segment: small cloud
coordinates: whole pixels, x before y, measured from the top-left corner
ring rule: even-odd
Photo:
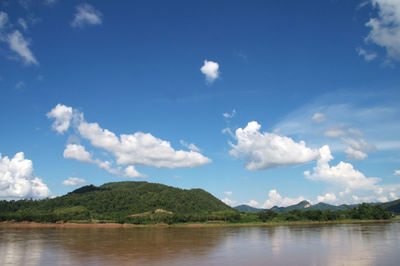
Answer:
[[[18,23],[25,32],[28,28],[28,26],[26,22],[23,18],[18,18],[17,23],[18,21]]]
[[[196,145],[192,143],[188,143],[182,140],[180,140],[180,144],[185,147],[192,151],[194,151],[199,152],[200,150]]]
[[[317,199],[318,202],[331,203],[335,202],[337,199],[335,194],[333,193],[326,193],[326,194],[322,196],[318,196]]]
[[[254,200],[251,200],[246,204],[252,207],[256,207],[260,204],[258,202]]]
[[[232,195],[232,191],[228,191],[224,192],[225,195],[230,196]]]
[[[273,189],[269,191],[268,196],[269,196],[267,200],[264,203],[262,207],[265,208],[271,208],[274,206],[284,207],[296,204],[304,200],[305,200],[305,198],[301,196],[297,198],[293,198],[285,197],[284,198],[280,195],[276,189]]]
[[[101,25],[102,23],[102,18],[103,16],[101,12],[92,6],[88,4],[84,3],[85,4],[81,4],[76,7],[76,12],[74,16],[74,18],[70,25],[73,27],[77,27],[82,28],[87,25]]]
[[[142,178],[146,177],[145,175],[138,172],[133,165],[131,165],[127,167],[124,172],[126,174],[123,176],[133,178],[142,177]]]
[[[67,179],[62,182],[62,185],[67,186],[77,186],[86,185],[87,183],[84,179],[75,177],[71,177]]]
[[[8,22],[8,14],[4,12],[0,11],[0,29],[1,29],[5,28]]]
[[[83,162],[87,163],[91,163],[92,161],[92,159],[90,153],[85,150],[85,147],[77,144],[68,144],[65,150],[64,149],[63,157],[67,159],[74,159]]]
[[[54,118],[55,120],[52,125],[52,129],[56,131],[60,134],[64,133],[65,131],[69,129],[73,115],[73,111],[72,107],[68,107],[64,105],[60,104],[56,104],[58,105],[55,107],[48,113],[45,115],[49,118]]]
[[[225,198],[221,200],[223,202],[228,205],[232,207],[235,205],[236,205],[237,201],[229,199],[230,198]]]
[[[41,81],[45,78],[41,75],[38,75],[36,78],[36,80]]]
[[[398,176],[399,174],[400,176],[400,170],[395,170],[394,173],[394,175]]]
[[[370,61],[374,60],[377,56],[377,53],[373,52],[368,52],[365,50],[361,48],[357,48],[358,55],[363,56],[366,61]]]
[[[320,122],[326,121],[325,120],[326,118],[324,114],[317,112],[313,114],[312,119],[314,121],[319,123]]]
[[[346,134],[343,130],[339,129],[330,129],[326,131],[325,132],[324,134],[326,137],[335,138],[342,136],[345,136]]]
[[[232,118],[236,115],[236,111],[234,108],[231,113],[225,113],[221,114],[224,116],[222,117],[229,119],[227,118]]]
[[[207,82],[211,84],[212,83],[219,77],[219,64],[216,62],[205,60],[203,65],[200,70],[205,75],[206,79]]]
[[[20,31],[16,30],[15,31],[7,36],[7,40],[10,49],[18,54],[24,61],[27,65],[31,64],[38,65],[38,62],[29,48],[29,42],[25,40],[23,36]]]
[[[363,160],[367,158],[368,156],[367,154],[359,150],[355,150],[351,147],[348,147],[345,151],[345,152],[347,155],[347,159],[352,160]]]

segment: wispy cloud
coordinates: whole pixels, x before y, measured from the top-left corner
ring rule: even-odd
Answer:
[[[388,60],[400,60],[400,1],[394,0],[371,0],[372,6],[378,10],[378,16],[370,19],[365,25],[371,29],[368,35],[365,39],[367,43],[373,43],[386,49]],[[364,57],[371,60],[375,58],[374,54],[367,53]]]
[[[74,18],[70,25],[73,27],[77,27],[82,28],[89,25],[101,25],[102,23],[102,18],[103,16],[101,12],[89,4],[85,3],[77,6],[76,7],[76,13],[74,14]]]
[[[25,63],[29,65],[30,64],[38,65],[39,64],[35,57],[29,48],[30,43],[24,37],[21,33],[20,31],[16,30],[12,33],[8,34],[7,39],[8,45],[9,43],[9,48],[16,53],[23,59]]]

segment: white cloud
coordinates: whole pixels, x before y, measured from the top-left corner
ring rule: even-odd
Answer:
[[[192,151],[199,152],[200,150],[196,145],[192,143],[188,143],[182,140],[180,140],[180,144],[185,147]]]
[[[317,197],[317,201],[320,202],[329,203],[333,203],[337,201],[336,195],[333,193],[326,193],[325,195],[319,196]]]
[[[371,0],[373,7],[378,8],[378,17],[370,19],[366,26],[370,28],[370,31],[366,39],[367,42],[371,42],[386,49],[387,55],[388,57],[396,60],[400,60],[400,1],[396,0]]]
[[[288,137],[266,132],[261,133],[260,130],[261,126],[255,121],[251,121],[244,129],[238,128],[235,133],[237,144],[231,144],[232,149],[229,153],[238,159],[242,159],[245,161],[247,170],[258,170],[298,164],[301,164],[312,161],[318,157],[318,151],[306,147],[305,141],[296,142],[292,139]]]
[[[302,196],[301,196],[297,198],[287,198],[289,197],[282,198],[282,197],[275,189],[271,189],[273,190],[270,190],[268,195],[269,197],[264,203],[262,207],[263,208],[267,208],[267,209],[271,208],[275,206],[284,207],[296,204],[306,199]]]
[[[369,143],[362,138],[357,139],[350,137],[344,137],[340,139],[347,144],[352,148],[356,150],[367,151],[376,151],[376,147],[372,144]]]
[[[345,152],[347,155],[347,159],[352,160],[363,160],[367,158],[368,156],[367,154],[359,150],[355,150],[351,147],[348,147],[345,151]]]
[[[111,162],[91,159],[90,154],[84,150],[82,146],[75,144],[68,144],[66,155],[70,158],[81,160],[81,161],[95,163],[101,168],[113,174],[131,177],[145,176],[137,172],[133,165],[141,165],[154,166],[160,168],[194,167],[204,165],[212,161],[194,149],[199,149],[193,144],[189,144],[190,151],[176,150],[172,148],[170,142],[159,139],[148,133],[137,132],[133,134],[122,134],[118,137],[112,132],[106,129],[102,129],[97,123],[87,123],[84,119],[82,113],[70,107],[59,104],[47,114],[47,117],[55,119],[52,126],[55,131],[62,133],[66,131],[72,124],[82,138],[88,139],[94,147],[101,148],[112,154],[115,158],[118,165],[127,165],[127,168],[122,172],[120,167],[114,169]]]
[[[400,175],[400,170],[395,170],[394,173],[394,175]]]
[[[317,112],[313,114],[312,119],[313,121],[317,122],[321,122],[325,121],[326,118],[324,114]]]
[[[215,62],[211,61],[205,60],[203,65],[200,70],[205,76],[208,83],[213,83],[219,76],[219,64]]]
[[[82,146],[77,144],[68,144],[63,154],[64,158],[69,159],[74,159],[82,162],[91,163],[92,161],[92,159],[90,153],[85,150],[85,147]]]
[[[0,153],[0,198],[8,199],[15,198],[27,198],[31,197],[36,198],[41,198],[46,197],[50,195],[50,191],[47,186],[40,178],[34,176],[33,171],[33,165],[32,161],[24,158],[24,152],[20,152],[10,159],[6,156],[2,157]]]
[[[341,161],[338,165],[334,166],[330,166],[329,163],[333,158],[331,154],[329,146],[325,145],[319,149],[320,154],[320,158],[318,159],[317,166],[313,168],[314,172],[312,174],[308,171],[303,172],[308,179],[313,180],[321,181],[339,186],[348,190],[375,190],[379,189],[376,184],[381,180],[378,178],[368,178],[364,176],[364,174],[354,168],[352,164]]]
[[[258,202],[254,200],[251,200],[246,204],[252,207],[256,207],[260,204]]]
[[[335,128],[331,129],[328,129],[324,134],[326,137],[335,138],[346,135],[346,134],[343,130],[339,129],[334,129]]]
[[[141,177],[146,177],[146,176],[140,173],[136,170],[134,166],[131,165],[127,167],[124,172],[125,172],[125,176],[128,177],[134,178]]]
[[[94,162],[97,166],[109,173],[115,175],[119,176],[123,176],[122,172],[121,174],[121,169],[120,167],[114,168],[112,166],[112,162],[108,161],[102,161],[98,159],[94,160]],[[130,171],[128,169],[128,175]]]
[[[46,114],[48,118],[54,118],[55,120],[52,125],[53,130],[54,130],[61,134],[67,130],[69,129],[73,115],[73,109],[70,107],[64,106],[66,105],[57,104],[57,106],[53,108],[50,112]]]
[[[231,113],[223,113],[223,117],[229,119],[227,118],[232,118],[236,115],[236,111],[234,108]]]
[[[358,48],[356,49],[359,55],[365,57],[363,58],[367,61],[371,61],[373,60],[377,57],[377,53],[373,52],[368,52],[362,48]]]
[[[8,34],[7,39],[8,44],[10,49],[18,54],[23,59],[26,64],[33,64],[38,65],[38,62],[29,48],[29,42],[25,40],[22,34],[17,30],[16,30],[12,33]]]
[[[81,28],[87,25],[101,25],[102,23],[102,13],[89,4],[84,3],[77,6],[73,21],[71,22],[71,26],[74,27],[79,27]]]
[[[22,28],[22,29],[26,31],[28,28],[28,26],[26,22],[23,18],[18,18],[17,23],[18,21],[18,23]]]
[[[237,203],[237,201],[229,199],[230,198],[225,198],[221,200],[223,202],[228,205],[232,207],[236,205]]]
[[[85,180],[81,178],[73,177],[71,177],[67,179],[62,182],[63,185],[68,186],[78,186],[85,185],[87,184],[86,180]]]
[[[8,22],[8,14],[4,12],[0,11],[0,30],[4,28],[5,28],[5,27]]]
[[[154,166],[160,168],[197,167],[209,163],[211,160],[199,153],[191,150],[189,152],[181,150],[176,151],[171,146],[170,142],[159,139],[148,133],[137,132],[133,134],[121,134],[119,138],[113,133],[105,129],[100,128],[97,123],[93,123],[81,122],[78,127],[78,130],[82,137],[88,139],[93,146],[104,149],[112,153],[116,158],[119,165],[143,165]]]
[[[232,191],[228,191],[224,192],[225,195],[230,196],[232,195]]]

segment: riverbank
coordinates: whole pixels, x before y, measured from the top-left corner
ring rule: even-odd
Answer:
[[[71,222],[61,223],[48,223],[26,222],[11,222],[13,221],[0,222],[0,228],[139,228],[143,227],[150,228],[161,228],[170,227],[179,228],[177,227],[190,228],[215,227],[241,227],[264,226],[273,226],[296,225],[317,225],[340,224],[374,223],[382,223],[399,222],[399,219],[390,219],[388,220],[351,220],[329,221],[295,221],[263,222],[237,223],[226,223],[222,222],[216,223],[183,223],[169,225],[164,223],[139,225],[135,224],[104,223],[75,223]]]

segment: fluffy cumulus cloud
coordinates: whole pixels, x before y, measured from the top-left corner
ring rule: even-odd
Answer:
[[[87,184],[86,180],[85,180],[81,178],[73,177],[71,177],[67,179],[62,182],[63,185],[66,186],[80,186],[85,185]]]
[[[138,172],[133,165],[129,165],[131,166],[126,167],[124,171],[126,177],[136,178],[141,177],[146,177],[145,175]]]
[[[200,70],[205,75],[207,83],[213,83],[219,76],[219,64],[216,62],[205,60],[203,65]]]
[[[394,175],[400,175],[400,170],[395,170],[394,173]]]
[[[305,200],[305,198],[301,196],[297,198],[292,198],[284,197],[284,198],[278,193],[276,189],[271,189],[273,190],[270,190],[268,195],[269,197],[264,203],[262,207],[262,208],[266,208],[268,209],[274,207],[272,206],[276,206],[283,207],[293,205]]]
[[[365,25],[371,29],[366,39],[367,42],[371,42],[386,49],[387,55],[390,58],[396,60],[400,60],[400,1],[396,0],[371,0],[372,4],[378,11],[378,16],[369,20]]]
[[[319,154],[317,150],[314,150],[307,147],[304,141],[296,142],[291,138],[273,133],[264,132],[260,132],[261,125],[254,121],[249,123],[245,128],[238,128],[235,133],[235,139],[237,140],[237,144],[231,144],[232,149],[229,153],[237,158],[245,161],[246,167],[249,170],[258,170],[305,163],[313,160],[317,158]]]
[[[68,144],[63,154],[64,158],[70,159],[74,159],[79,161],[88,163],[92,162],[92,159],[90,153],[85,150],[85,147],[82,146],[77,144]]]
[[[368,156],[367,154],[359,150],[355,150],[351,147],[348,147],[345,151],[345,152],[347,155],[347,159],[352,160],[363,160],[367,158]]]
[[[256,207],[260,204],[258,202],[254,200],[251,200],[246,204],[252,207]]]
[[[72,107],[68,107],[64,105],[58,104],[57,105],[57,106],[53,108],[50,112],[46,114],[48,118],[50,118],[54,119],[54,121],[52,125],[53,130],[54,130],[61,134],[69,129],[73,115],[73,111]]]
[[[46,197],[50,195],[50,191],[47,186],[40,178],[34,176],[33,171],[33,164],[31,160],[25,159],[23,152],[19,152],[11,159],[6,156],[4,157],[0,156],[0,198],[4,199],[21,198],[41,198]]]
[[[50,118],[55,120],[51,128],[59,133],[64,133],[72,124],[82,138],[89,140],[92,145],[97,148],[101,148],[115,157],[117,165],[127,165],[125,171],[120,168],[112,168],[112,163],[108,161],[102,161],[98,159],[92,159],[89,153],[85,150],[83,146],[76,144],[68,144],[64,154],[66,158],[97,164],[101,168],[111,173],[129,177],[142,177],[145,175],[139,174],[133,166],[138,165],[154,166],[160,168],[198,167],[211,162],[212,161],[197,151],[199,149],[193,144],[188,144],[190,151],[176,150],[171,146],[170,142],[157,138],[149,133],[137,132],[133,134],[122,134],[118,136],[114,133],[106,129],[101,128],[97,123],[90,123],[86,122],[82,113],[70,107],[59,104],[46,115]]]
[[[101,25],[102,23],[102,18],[103,16],[101,12],[90,5],[86,3],[77,6],[73,21],[71,22],[71,26],[73,27],[77,27],[82,28],[88,25]]]
[[[330,203],[335,203],[337,200],[336,195],[333,193],[326,193],[326,194],[321,196],[321,195],[317,197],[317,201],[319,202]]]
[[[352,164],[341,161],[335,166],[330,166],[329,163],[333,158],[329,146],[325,145],[319,149],[320,154],[320,158],[318,160],[317,165],[313,170],[313,174],[308,171],[303,172],[308,179],[322,181],[331,184],[336,185],[349,191],[354,190],[377,190],[378,188],[377,183],[381,180],[378,178],[368,178],[364,176],[364,174],[354,168]]]
[[[224,192],[225,195],[230,196],[232,195],[232,191],[228,191]]]
[[[223,202],[228,205],[232,207],[236,205],[237,203],[237,201],[227,198],[225,198],[221,200]]]
[[[29,48],[30,43],[26,40],[19,30],[15,30],[15,31],[7,35],[7,41],[9,45],[9,48],[20,56],[27,65],[31,64],[38,65],[38,63],[35,57]]]

